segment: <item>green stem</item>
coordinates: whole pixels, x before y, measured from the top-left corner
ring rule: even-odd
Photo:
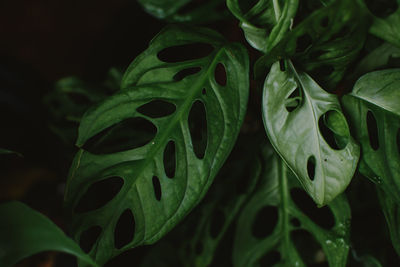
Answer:
[[[280,7],[278,1],[279,0],[273,0],[273,5],[275,14],[276,22],[278,22],[281,15]]]

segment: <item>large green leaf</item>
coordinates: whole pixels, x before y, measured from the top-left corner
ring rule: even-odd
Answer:
[[[328,203],[345,190],[355,172],[359,156],[359,148],[351,137],[347,123],[340,106],[337,96],[327,93],[305,73],[297,73],[289,60],[286,67],[284,62],[277,62],[273,65],[264,85],[263,102],[263,120],[268,135],[274,147],[294,172],[305,189],[318,205],[324,205]]]
[[[400,0],[397,0],[398,7],[396,11],[388,16],[389,17],[383,18],[373,16],[373,22],[369,30],[370,33],[394,45],[400,48],[400,29],[398,25],[400,25]]]
[[[0,205],[0,266],[5,267],[12,266],[22,259],[43,251],[57,251],[74,255],[91,266],[97,266],[89,256],[83,252],[75,242],[64,234],[59,228],[46,217],[23,204],[19,202],[8,202]]]
[[[367,30],[366,13],[362,5],[358,5],[358,1],[337,0],[322,8],[318,9],[293,28],[284,38],[262,57],[256,62],[255,69],[256,77],[264,77],[265,71],[275,62],[281,59],[292,59],[296,66],[309,73],[321,83],[324,87],[333,88],[341,80],[350,63],[354,61],[363,45]]]
[[[90,253],[101,264],[124,251],[135,246],[154,243],[175,226],[203,197],[232,148],[240,129],[246,109],[249,83],[248,76],[248,59],[246,51],[240,44],[226,43],[220,35],[207,29],[195,28],[168,27],[155,37],[147,50],[134,61],[125,74],[122,84],[122,91],[112,96],[86,113],[82,119],[77,145],[85,147],[91,143],[92,137],[126,119],[133,118],[151,123],[157,130],[153,138],[147,138],[148,143],[133,149],[126,148],[114,153],[94,154],[82,148],[77,154],[71,168],[65,195],[65,202],[72,215],[72,227],[75,239],[78,240],[83,232],[91,227],[100,226],[102,230]],[[111,177],[119,177],[124,180],[121,190],[104,206],[88,212],[78,213],[74,211],[90,185]],[[201,58],[170,63],[159,60],[163,51],[171,47],[179,47],[196,42],[207,43],[212,47],[210,54]],[[128,211],[135,220],[134,237],[121,247],[116,248],[114,233],[119,231],[117,225],[120,217]],[[206,126],[195,131],[190,129],[199,122],[191,118],[192,108],[197,104],[204,107]],[[157,117],[143,111],[143,106],[155,102],[162,105],[147,111],[157,112],[166,104],[176,106],[168,115],[162,114]],[[193,135],[203,134],[202,142],[205,149],[202,154],[197,151]],[[225,69],[225,84],[217,81],[215,72],[218,67]],[[183,71],[197,67],[197,73],[176,79],[176,75]],[[167,174],[168,164],[168,158],[173,158],[174,173]],[[95,147],[102,147],[109,136],[105,135]],[[166,153],[170,144],[175,148],[173,153]],[[133,137],[131,141],[139,141]]]
[[[246,38],[250,45],[263,52],[267,52],[276,44],[281,40],[285,33],[289,31],[298,7],[298,0],[275,1],[269,0],[259,0],[254,2],[239,0],[227,0],[227,5],[230,10],[240,21],[240,25],[244,32]]]
[[[187,0],[139,0],[138,2],[142,5],[146,12],[160,19],[165,19],[170,22],[179,22],[194,23],[198,24],[207,23],[226,18],[229,16],[229,12],[224,8],[225,0],[209,0],[205,1]]]
[[[391,69],[368,73],[360,78],[356,83],[351,94],[344,96],[342,100],[344,110],[350,121],[351,127],[356,139],[361,145],[362,154],[361,152],[360,170],[363,174],[371,179],[400,204],[400,153],[399,148],[400,130],[400,69]]]
[[[265,151],[264,164],[265,168],[262,174],[260,183],[257,190],[245,206],[238,220],[234,244],[233,261],[235,267],[246,266],[311,266],[328,262],[330,266],[345,266],[349,249],[349,236],[351,212],[348,202],[343,194],[339,196],[327,206],[314,212],[313,217],[309,217],[298,205],[302,206],[305,199],[298,203],[292,197],[294,192],[301,190],[294,175],[276,153],[271,148]],[[322,224],[312,220],[316,218],[324,218],[328,214],[333,218],[333,224]]]

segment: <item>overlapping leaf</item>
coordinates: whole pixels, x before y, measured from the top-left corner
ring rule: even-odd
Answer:
[[[284,34],[289,31],[298,7],[298,0],[275,1],[269,0],[259,0],[254,3],[249,1],[237,0],[227,0],[227,5],[231,12],[241,21],[240,25],[244,32],[246,38],[250,45],[263,52],[267,52],[283,38]]]
[[[298,178],[303,187],[318,205],[324,205],[328,203],[345,190],[355,172],[359,156],[359,148],[351,137],[347,123],[340,106],[337,96],[327,93],[305,73],[297,73],[290,61],[286,64],[281,61],[273,65],[264,85],[263,102],[263,118],[265,127],[272,144]]]
[[[226,18],[229,16],[229,12],[224,8],[225,0],[212,0],[202,1],[190,0],[166,0],[161,1],[157,0],[139,0],[139,2],[148,13],[160,19],[165,19],[170,22],[179,22],[194,23],[198,24],[207,23]]]
[[[147,50],[134,61],[125,74],[122,84],[123,90],[87,112],[82,119],[77,145],[84,148],[90,144],[97,148],[114,142],[107,142],[107,134],[93,143],[93,138],[101,132],[112,133],[109,127],[131,118],[150,123],[158,130],[144,145],[114,153],[96,154],[82,149],[77,153],[70,171],[65,197],[66,204],[73,216],[72,227],[75,239],[79,240],[83,232],[92,227],[101,226],[101,231],[90,253],[100,264],[128,249],[139,245],[154,243],[175,226],[202,198],[234,145],[246,110],[249,83],[248,78],[248,55],[241,45],[226,43],[221,36],[211,30],[196,28],[168,27],[155,37]],[[83,196],[90,186],[97,182],[117,176],[124,183],[113,199],[102,207],[83,213],[74,212]],[[173,62],[161,61],[164,49],[191,44],[196,42],[208,44],[212,48],[209,55],[196,59]],[[116,247],[116,238],[121,218],[125,213],[130,214],[130,220],[134,222],[134,236]],[[197,104],[204,107],[206,122],[205,127],[193,132],[191,126],[196,126],[197,120],[191,120],[192,109]],[[201,135],[205,151],[198,153],[193,135]],[[167,114],[152,115],[165,105],[176,107]],[[224,81],[219,81],[215,74],[218,67],[225,69]],[[142,108],[156,101],[160,106],[144,112]],[[182,71],[195,68],[198,72],[182,75]],[[167,149],[171,144],[173,152],[167,153]]]
[[[85,254],[73,240],[68,237],[53,223],[47,218],[41,214],[18,202],[9,202],[0,205],[0,213],[1,217],[0,224],[0,265],[3,267],[13,266],[21,260],[37,253],[47,251],[57,251],[70,254],[75,256],[91,266],[97,266],[89,256]]]
[[[354,61],[363,45],[367,30],[366,13],[362,5],[359,5],[357,1],[339,0],[332,2],[328,5],[315,11],[295,27],[270,51],[256,62],[255,69],[256,77],[264,77],[265,70],[269,68],[273,63],[283,58],[292,59],[298,67],[305,71],[318,80],[319,83],[328,88],[333,88],[342,78],[349,64]]]
[[[261,178],[261,184],[243,209],[238,221],[234,243],[233,261],[235,267],[246,266],[310,266],[314,264],[323,264],[328,262],[330,266],[345,266],[349,249],[350,209],[344,194],[339,196],[327,206],[314,212],[312,218],[302,211],[298,205],[302,206],[304,201],[296,202],[292,197],[294,191],[301,190],[293,174],[272,148],[266,150],[264,162],[265,168]],[[328,213],[333,218],[333,225],[314,221],[312,219],[325,217]]]
[[[397,26],[400,25],[400,1],[398,0],[396,1],[398,6],[397,10],[385,18],[381,18],[373,15],[373,22],[369,30],[371,34],[381,38],[394,45],[400,48],[400,28]]]
[[[400,69],[390,69],[388,70],[378,71],[369,73],[360,78],[355,85],[351,94],[344,96],[342,101],[344,109],[350,121],[351,126],[356,139],[361,145],[362,155],[360,165],[360,171],[375,182],[398,203],[400,203],[400,151],[399,147],[400,141],[400,92],[399,88],[400,84]]]

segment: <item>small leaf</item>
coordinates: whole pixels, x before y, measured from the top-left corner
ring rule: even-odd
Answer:
[[[203,197],[234,145],[245,114],[249,84],[248,75],[248,60],[246,51],[240,44],[228,44],[218,33],[205,29],[174,26],[165,29],[153,39],[148,49],[136,58],[123,77],[122,90],[91,109],[84,115],[79,129],[78,146],[85,148],[85,144],[100,132],[124,120],[134,118],[145,118],[158,130],[148,143],[136,148],[121,149],[114,153],[100,154],[93,154],[84,149],[78,151],[71,168],[66,190],[65,201],[72,217],[72,231],[77,241],[83,231],[95,225],[102,227],[102,232],[90,254],[101,264],[130,248],[141,245],[154,243],[178,224]],[[120,177],[125,181],[120,191],[104,206],[86,213],[76,214],[73,209],[91,185],[105,178],[114,176]],[[184,58],[177,62],[166,62],[159,59],[160,52],[171,47],[183,46],[194,43],[205,43],[212,48],[210,53],[190,59]],[[118,220],[126,210],[131,211],[135,224],[133,239],[116,246],[114,235],[118,227]],[[144,116],[143,105],[155,100],[171,103],[176,107],[174,112],[155,117]],[[226,69],[226,86],[219,85],[215,79],[215,70],[220,62]],[[175,75],[184,69],[193,67],[201,69],[195,74],[187,76],[178,82],[174,80]],[[203,112],[199,118],[191,117],[192,106],[200,102]],[[198,127],[203,121],[195,134],[191,132],[191,124]],[[200,134],[200,143],[196,143],[196,135]],[[207,94],[202,93],[205,88]]]
[[[0,205],[0,266],[5,267],[12,266],[22,259],[43,251],[57,251],[70,254],[75,256],[90,266],[97,266],[89,256],[83,252],[75,242],[64,234],[56,225],[43,215],[31,209],[25,205],[19,202],[8,202]]]
[[[400,24],[400,1],[397,0],[397,10],[385,18],[378,17],[371,14],[373,18],[373,22],[369,30],[370,33],[400,48],[400,29],[396,26]]]
[[[322,206],[328,203],[345,190],[355,172],[359,156],[359,148],[350,135],[346,120],[342,114],[339,102],[336,96],[326,92],[321,88],[305,73],[297,74],[292,64],[286,71],[281,71],[277,61],[272,67],[264,85],[263,106],[263,120],[268,135],[275,148],[296,175],[304,188],[317,204]],[[341,149],[331,147],[323,135],[319,126],[319,121],[322,116],[323,122],[338,139],[338,145]],[[301,89],[301,97],[299,97],[299,106],[294,110],[290,112],[286,108],[285,103],[294,90]],[[345,147],[343,140],[347,140]]]
[[[349,119],[351,127],[357,141],[361,144],[362,154],[360,164],[360,171],[366,176],[376,183],[383,191],[391,196],[398,203],[400,203],[400,152],[397,144],[398,132],[400,128],[400,91],[398,90],[400,85],[400,69],[388,69],[390,70],[375,71],[362,76],[356,83],[351,94],[344,96],[342,100],[343,107]]]
[[[244,32],[246,38],[250,45],[256,49],[266,53],[282,39],[285,33],[289,31],[298,7],[298,0],[280,1],[268,1],[258,0],[248,6],[244,7],[246,1],[238,0],[227,0],[227,5],[231,12],[241,21],[240,25]]]
[[[309,217],[299,209],[298,205],[304,203],[298,203],[292,198],[290,193],[294,190],[300,190],[299,185],[294,175],[271,147],[266,147],[264,151],[264,164],[265,168],[261,175],[260,181],[256,191],[244,207],[238,220],[235,234],[233,254],[233,262],[235,267],[247,266],[245,267],[258,266],[263,263],[274,264],[278,266],[311,266],[330,263],[328,266],[345,267],[349,248],[350,220],[350,207],[344,194],[340,195],[326,207],[332,212],[334,219],[333,226],[329,229],[322,228]],[[253,235],[253,225],[259,213],[265,207],[275,207],[278,212],[278,219],[272,230],[271,234],[261,239]],[[273,219],[270,214],[265,214],[263,219],[268,220]],[[315,216],[320,217],[325,215],[317,210]]]

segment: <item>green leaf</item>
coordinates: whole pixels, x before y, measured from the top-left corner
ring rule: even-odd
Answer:
[[[370,33],[396,46],[400,48],[400,28],[397,26],[400,25],[400,1],[397,0],[398,7],[396,11],[388,16],[389,17],[383,18],[377,17],[371,14],[370,14],[373,18],[373,22],[369,30]]]
[[[227,0],[227,5],[229,9],[240,21],[240,25],[244,32],[246,38],[250,45],[259,50],[265,53],[268,51],[282,39],[285,33],[289,31],[298,7],[298,0],[279,1],[263,0],[259,0],[254,3],[255,4],[239,0]]]
[[[67,253],[75,256],[91,266],[97,266],[89,256],[85,254],[73,240],[68,237],[52,222],[48,218],[19,202],[8,202],[0,205],[0,266],[5,267],[12,266],[22,259],[43,251],[57,251]]]
[[[153,39],[148,49],[133,62],[125,74],[122,83],[123,90],[107,99],[87,112],[82,119],[77,145],[84,148],[89,147],[95,135],[127,119],[140,119],[158,130],[153,137],[146,135],[148,143],[131,149],[127,148],[121,152],[93,154],[83,148],[78,152],[71,167],[65,195],[65,203],[72,215],[72,227],[75,239],[79,240],[82,232],[94,226],[100,226],[102,231],[90,253],[100,264],[130,248],[145,244],[151,244],[157,241],[175,226],[203,197],[234,145],[245,114],[249,88],[247,52],[240,44],[226,43],[221,36],[211,30],[196,28],[168,27]],[[119,177],[124,180],[121,190],[105,206],[91,211],[80,213],[74,211],[90,185],[111,177]],[[165,50],[178,46],[179,50],[183,46],[198,42],[209,44],[212,48],[210,54],[200,58],[169,63],[160,59]],[[120,217],[126,211],[131,212],[135,222],[134,237],[121,247],[116,248],[114,233],[119,231],[117,225]],[[200,122],[191,116],[195,105],[204,107],[206,123],[202,129],[192,130]],[[164,104],[176,106],[169,114],[155,117],[148,113],[158,111]],[[219,83],[215,73],[218,67],[225,69],[225,86]],[[187,69],[197,68],[197,72],[179,79],[173,78]],[[155,101],[162,106],[143,112],[143,106]],[[105,135],[95,147],[104,147],[109,136]],[[167,153],[169,144],[174,147],[174,153]],[[201,154],[196,147],[200,144],[204,149]],[[193,137],[197,135],[203,136],[199,142]],[[138,141],[133,135],[126,145],[131,141]],[[171,174],[168,170],[170,166],[175,167]],[[167,163],[172,158],[174,163]]]
[[[310,15],[299,24],[269,51],[256,62],[255,69],[256,78],[264,77],[265,71],[275,62],[281,59],[291,59],[295,63],[297,67],[317,78],[319,83],[325,87],[330,89],[335,87],[342,78],[347,68],[356,58],[363,45],[367,31],[366,13],[363,7],[357,1],[339,0],[333,2],[325,7],[317,10]]]
[[[389,195],[385,194],[386,193],[382,190],[378,188],[377,189],[379,201],[381,205],[389,230],[393,246],[398,255],[400,255],[400,207],[396,201]]]
[[[282,63],[277,62],[273,65],[264,85],[263,102],[263,122],[272,144],[298,178],[303,187],[318,205],[324,205],[328,203],[345,190],[355,172],[359,156],[359,148],[350,135],[346,120],[341,110],[337,96],[327,93],[321,88],[306,73],[297,73],[290,61],[282,71]]]
[[[340,195],[322,210],[315,211],[312,219],[300,208],[305,203],[296,201],[292,197],[294,192],[299,192],[299,185],[293,174],[286,165],[270,147],[264,154],[264,171],[261,177],[261,184],[243,209],[237,223],[236,233],[234,242],[233,261],[235,267],[246,266],[289,266],[310,266],[314,264],[322,264],[328,262],[330,266],[346,266],[347,257],[349,249],[350,219],[351,217],[350,208],[345,195]],[[325,216],[327,210],[334,219],[333,225],[327,227],[315,222],[313,218],[321,218]],[[307,236],[311,240],[299,238]]]
[[[202,1],[198,4],[196,0],[148,0],[139,0],[139,2],[148,13],[160,19],[164,19],[170,22],[177,22],[181,23],[183,22],[195,24],[201,24],[208,23],[226,18],[229,16],[229,12],[223,8],[226,0],[212,0]]]
[[[363,174],[379,185],[380,188],[400,203],[400,153],[399,148],[400,140],[400,91],[398,90],[400,83],[400,69],[390,69],[368,73],[361,77],[356,83],[351,94],[344,96],[342,100],[343,107],[350,122],[352,132],[357,140],[361,145],[362,154],[361,152],[360,170]]]
[[[0,148],[0,155],[10,154],[14,154],[19,156],[22,157],[22,155],[20,153],[6,149],[2,148]]]

